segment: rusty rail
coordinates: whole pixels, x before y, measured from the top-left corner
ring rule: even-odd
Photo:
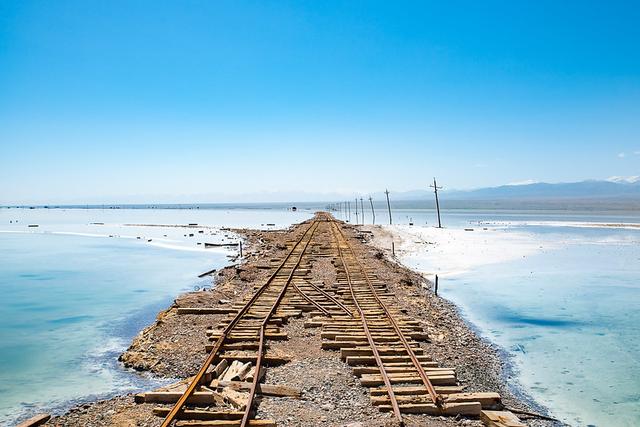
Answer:
[[[308,302],[314,306],[324,314],[328,316],[328,317],[332,317],[331,313],[314,300],[307,295],[302,289],[294,283],[293,282],[291,283],[296,291]]]
[[[167,415],[160,426],[165,427],[169,427],[173,421],[180,412],[187,401],[193,394],[195,390],[200,384],[207,370],[211,365],[224,342],[227,336],[239,321],[268,287],[285,265],[298,246],[304,239],[311,230],[317,228],[318,220],[315,219],[292,248],[276,270],[271,275],[267,280],[230,322],[217,340],[207,358],[194,378],[190,383],[185,392],[179,399]],[[243,419],[242,427],[246,425],[245,418],[248,419],[248,415],[251,410],[251,406],[247,405],[245,416]],[[260,349],[263,349],[264,333],[264,325],[260,332]],[[259,377],[259,365],[256,363],[256,374],[254,380]],[[255,386],[252,386],[252,390],[251,395],[255,394]],[[271,314],[275,309],[277,304],[272,307]],[[259,361],[261,361],[261,352],[259,352]],[[294,270],[299,264],[299,259]],[[293,270],[289,276],[292,277]],[[311,238],[305,247],[308,246]]]
[[[332,296],[317,286],[310,282],[308,282],[309,285],[326,298],[333,302],[335,304],[340,308],[349,316],[352,318],[354,317],[350,310],[340,302]]]
[[[387,388],[387,393],[390,399],[394,415],[402,427],[404,424],[398,403],[390,380],[388,376],[374,340],[368,326],[365,314],[357,300],[353,287],[350,273],[340,246],[341,242],[335,231],[337,227],[333,221],[332,224],[332,232],[336,240],[339,257],[344,268],[352,298],[363,324],[363,328],[377,365],[383,378],[384,383]]]
[[[309,239],[306,243],[288,277],[286,282],[269,312],[261,324],[258,353],[255,369],[255,373],[250,390],[245,412],[241,422],[240,427],[245,427],[249,424],[249,419],[257,387],[260,380],[260,374],[264,349],[265,332],[266,326],[286,292],[289,284],[292,280],[295,271],[299,266],[303,256],[307,249],[318,226],[318,222],[316,219],[310,228],[313,227]],[[300,240],[296,245],[300,243]]]
[[[441,408],[443,403],[442,397],[438,394],[412,349],[397,323],[382,300],[378,296],[368,275],[365,268],[357,257],[351,245],[340,228],[336,226],[334,220],[334,229],[336,229],[351,252],[354,260],[358,265],[374,297],[384,312],[393,328],[400,339],[420,377],[432,400],[436,406]],[[344,260],[342,253],[340,257]],[[343,262],[347,270],[346,264]]]

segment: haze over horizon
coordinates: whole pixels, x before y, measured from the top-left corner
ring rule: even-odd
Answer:
[[[564,182],[640,176],[640,55],[638,51],[640,6],[621,1],[604,4],[541,1],[529,4],[463,2],[453,5],[415,3],[265,2],[137,2],[25,1],[0,4],[0,204],[121,202],[154,196],[195,201],[201,195],[337,194],[366,193],[389,188],[400,192],[424,188],[434,175],[448,188],[465,189],[535,181]]]

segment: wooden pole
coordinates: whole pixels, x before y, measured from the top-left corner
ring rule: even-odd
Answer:
[[[355,212],[356,220],[356,224],[359,224],[358,209],[358,200],[356,197],[355,202]]]
[[[389,217],[389,223],[391,226],[392,222],[392,218],[390,205],[389,198],[389,193],[388,189],[385,189],[386,198],[387,202]]]
[[[359,219],[360,217],[358,215],[358,199],[356,196],[356,224],[360,224],[360,220]]]
[[[239,248],[240,258],[244,257],[243,256],[243,248],[242,241],[240,241],[239,244]]]
[[[392,243],[392,255],[395,256],[395,246],[394,241],[390,242]]]
[[[363,199],[361,196],[360,200],[361,206],[362,222],[362,225],[364,225],[365,221],[364,210]]]
[[[439,279],[437,273],[435,276],[435,294],[437,297],[438,293],[438,287]]]
[[[372,215],[372,225],[375,225],[375,213],[373,204],[371,195],[370,197],[369,195],[369,200],[371,205]]]
[[[430,187],[434,188],[435,197],[437,212],[438,224],[438,228],[442,228],[440,214],[439,202],[438,197],[438,189],[442,189],[442,187],[438,187],[436,181],[435,176],[434,178],[434,183]]]
[[[351,214],[350,205],[350,201],[347,201],[348,217],[348,222],[351,222]]]

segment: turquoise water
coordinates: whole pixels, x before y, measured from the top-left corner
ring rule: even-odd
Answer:
[[[498,221],[506,223],[514,222],[543,221],[621,223],[640,223],[640,215],[633,211],[599,211],[541,210],[497,210],[475,209],[449,209],[443,208],[441,212],[441,222],[443,227],[459,227],[485,221]],[[392,223],[398,225],[405,225],[412,223],[416,226],[437,226],[437,214],[435,209],[422,209],[419,202],[414,202],[415,207],[392,208]],[[386,205],[382,206],[374,204],[376,224],[380,225],[389,224],[389,215]],[[351,223],[356,223],[356,218],[352,203],[350,216],[341,211],[334,212],[335,217],[344,220],[351,219]],[[365,214],[364,218],[365,224],[371,224],[373,219],[370,207],[365,204]],[[410,202],[405,202],[404,206],[412,206]],[[358,221],[362,224],[362,218],[359,214]]]
[[[243,227],[254,228],[281,228],[310,218],[315,210],[322,209],[321,205],[306,208],[293,212],[281,207],[267,205],[263,209],[255,208],[185,209],[15,209],[0,208],[0,230],[12,230],[33,231],[27,228],[27,224],[39,224],[40,228],[36,231],[84,231],[93,233],[100,231],[92,223],[103,222],[106,226],[120,224],[186,224],[193,223],[213,226],[239,228]]]
[[[194,223],[224,227],[280,228],[310,218],[314,208],[291,212],[281,206],[262,209],[217,209],[195,210],[162,209],[110,210],[94,209],[50,210],[0,209],[0,317],[0,364],[0,424],[13,421],[16,417],[42,409],[58,411],[72,403],[151,387],[158,381],[123,369],[116,360],[137,332],[152,321],[159,310],[165,308],[178,293],[205,284],[196,274],[228,263],[227,253],[205,251],[196,242],[233,237],[210,234],[189,237],[179,228],[128,227],[121,224],[181,224]],[[574,425],[621,426],[640,426],[640,312],[640,230],[596,229],[515,225],[504,232],[527,231],[546,249],[542,252],[514,261],[477,268],[463,275],[441,280],[441,294],[461,307],[462,314],[484,335],[506,350],[514,367],[513,382],[550,409],[552,414]],[[443,211],[443,223],[449,227],[462,227],[488,221],[517,224],[528,221],[640,222],[638,214],[467,211]],[[394,223],[434,224],[435,214],[432,210],[406,209],[394,211]],[[387,211],[380,209],[376,214],[379,224]],[[26,227],[31,223],[40,224],[36,230]]]
[[[0,424],[8,424],[39,411],[59,412],[72,404],[121,393],[147,389],[158,384],[158,380],[126,370],[117,362],[117,358],[141,329],[153,322],[158,311],[167,307],[179,293],[212,284],[210,278],[197,279],[199,273],[229,264],[229,252],[205,250],[196,241],[236,241],[223,231],[217,235],[206,233],[188,237],[195,231],[181,228],[127,227],[125,223],[168,224],[196,223],[221,227],[241,227],[246,226],[268,228],[287,226],[310,217],[312,212],[291,212],[281,209],[164,210],[38,209],[0,209],[0,319]],[[39,224],[38,228],[29,228],[27,224]]]
[[[0,366],[0,423],[32,409],[61,406],[68,401],[106,395],[121,390],[134,390],[146,385],[143,377],[131,374],[116,364],[117,355],[129,344],[131,338],[143,325],[151,322],[159,308],[168,305],[177,292],[190,289],[196,284],[195,273],[225,263],[223,254],[203,254],[138,246],[128,241],[88,237],[49,235],[5,234],[0,237],[0,287],[3,297],[0,303]]]
[[[639,426],[640,420],[640,230],[599,229],[530,226],[520,228],[534,234],[534,239],[552,244],[543,246],[554,248],[514,261],[481,267],[463,275],[441,280],[440,294],[457,304],[466,318],[486,337],[506,349],[515,368],[514,377],[534,399],[548,407],[553,415],[572,425],[581,426]]]

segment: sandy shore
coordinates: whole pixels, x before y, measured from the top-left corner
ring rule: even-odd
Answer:
[[[285,239],[303,231],[304,227],[296,226],[288,230],[278,231],[234,230],[245,237],[248,246],[243,263],[220,270],[216,279],[217,285],[214,290],[187,293],[179,296],[171,306],[159,313],[156,322],[143,330],[120,359],[125,366],[162,377],[181,378],[193,375],[205,358],[206,329],[221,321],[224,315],[177,315],[177,307],[223,306],[239,300],[257,284],[266,279],[269,270],[261,268],[274,258],[281,258],[286,252]],[[508,407],[540,411],[508,386],[509,372],[499,350],[476,335],[459,316],[454,305],[433,295],[430,282],[423,276],[398,264],[389,254],[370,243],[385,247],[385,230],[374,234],[348,226],[347,233],[369,267],[376,269],[380,278],[387,282],[399,305],[411,316],[421,321],[431,340],[420,345],[441,364],[456,369],[459,382],[470,391],[498,391]],[[320,330],[302,328],[303,319],[298,319],[287,324],[288,340],[273,345],[273,349],[289,356],[292,362],[278,368],[269,368],[265,382],[301,387],[303,399],[261,398],[257,415],[275,420],[279,426],[380,426],[393,425],[389,414],[381,413],[370,405],[367,389],[360,386],[357,379],[335,351],[321,350]],[[162,420],[152,415],[152,404],[135,404],[133,394],[111,399],[83,405],[51,420],[50,425],[135,426],[157,426]],[[434,417],[407,415],[407,426],[481,426],[480,422],[474,419]],[[317,279],[330,282],[335,276],[335,267],[325,258],[313,264],[313,274]],[[553,424],[537,419],[525,421],[532,426]],[[451,265],[447,268],[455,273],[462,266]]]

